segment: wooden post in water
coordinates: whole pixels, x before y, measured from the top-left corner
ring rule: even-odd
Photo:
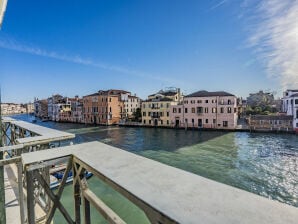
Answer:
[[[4,183],[4,167],[2,166],[0,166],[0,223],[1,223],[5,224],[6,222],[5,202],[5,198]],[[0,89],[0,147],[2,147],[3,146],[2,137],[4,134],[2,128],[2,121],[1,100],[1,87]],[[0,152],[0,160],[4,159],[3,158],[3,152]]]

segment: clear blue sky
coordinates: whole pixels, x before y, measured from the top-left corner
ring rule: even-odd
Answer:
[[[253,0],[186,0],[133,0],[129,1],[117,0],[60,1],[55,0],[47,1],[15,1],[9,0],[0,35],[0,80],[2,88],[2,97],[4,102],[32,102],[34,97],[44,98],[56,93],[69,96],[90,94],[100,89],[118,88],[128,90],[144,98],[162,88],[173,86],[179,87],[187,94],[199,90],[224,90],[243,97],[262,89],[276,90],[279,96],[283,88],[290,86],[278,74],[280,68],[270,67],[270,61],[264,59],[264,35],[274,35],[269,31],[262,36],[263,9]],[[290,5],[283,7],[297,6],[295,1],[287,0]],[[273,52],[275,46],[269,46]],[[294,81],[298,76],[293,76]]]

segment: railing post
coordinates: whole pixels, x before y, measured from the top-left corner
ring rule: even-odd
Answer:
[[[80,208],[81,201],[80,192],[80,185],[77,179],[74,178],[77,176],[76,168],[74,167],[78,165],[74,162],[73,163],[73,178],[74,196],[74,203],[75,209],[74,207],[75,215],[75,222],[76,224],[80,224],[81,223]]]
[[[91,223],[90,212],[90,203],[84,196],[83,198],[84,212],[84,216],[85,224],[89,224]]]
[[[5,202],[5,198],[4,181],[4,167],[2,166],[0,166],[0,223],[6,224],[6,219]],[[1,102],[1,88],[0,91],[0,147],[4,146],[3,145],[2,139],[3,141],[4,139],[5,134],[3,129],[4,129],[2,122]],[[3,158],[3,153],[1,150],[0,155],[0,160],[4,159]]]
[[[26,176],[27,194],[27,216],[28,224],[35,224],[35,217],[34,194],[34,185],[33,181],[34,181],[33,175],[33,171],[26,171]]]
[[[21,224],[24,224],[25,222],[24,206],[24,202],[23,187],[23,180],[22,176],[23,178],[22,171],[22,163],[20,162],[17,163],[18,179],[18,186],[19,200],[20,210]]]

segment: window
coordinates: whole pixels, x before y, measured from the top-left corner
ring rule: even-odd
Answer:
[[[113,99],[109,98],[109,102],[113,101],[111,100]]]
[[[212,108],[212,113],[216,113],[217,111],[215,107]]]
[[[163,120],[159,121],[161,122],[161,125],[163,125]]]
[[[228,113],[231,113],[232,112],[232,108],[230,107],[228,107],[227,110]]]
[[[228,103],[228,105],[231,105],[231,100],[229,98]]]
[[[148,116],[151,116],[151,112],[148,112]]]
[[[205,113],[208,113],[208,107],[205,107],[204,110]]]
[[[161,102],[160,107],[163,108],[163,104]]]
[[[234,108],[234,113],[238,112],[237,111],[237,108]]]
[[[194,119],[192,119],[192,124],[194,124]]]
[[[178,108],[178,113],[181,113],[181,108]]]
[[[197,112],[198,114],[203,113],[203,107],[197,107]]]
[[[143,104],[143,108],[146,108],[146,106],[147,105]]]
[[[216,119],[213,119],[213,124],[217,123],[216,122]]]
[[[207,125],[209,121],[208,120],[207,118],[205,121],[205,122]]]
[[[188,113],[188,108],[185,108],[185,113]]]
[[[169,120],[167,120],[167,124],[169,125]]]
[[[173,108],[173,113],[176,113],[176,108]]]
[[[151,120],[149,120],[149,124],[151,124]]]
[[[169,103],[166,104],[167,108],[169,108]]]
[[[298,118],[298,108],[296,111],[296,118]]]
[[[197,103],[202,103],[202,100],[197,100]]]
[[[298,102],[298,99],[295,99],[295,103],[297,106]]]
[[[185,119],[185,123],[187,124],[188,123],[188,119]]]
[[[169,112],[167,112],[167,117],[169,117]]]
[[[296,128],[298,128],[298,123],[296,123]]]
[[[194,113],[195,113],[195,108],[191,108],[191,112]]]
[[[216,100],[213,100],[210,102],[215,103],[216,103]]]
[[[208,100],[205,100],[205,103],[208,103]]]
[[[223,105],[224,104],[224,100],[222,99],[221,98],[220,104]]]
[[[224,113],[224,108],[222,106],[220,109],[220,113]]]
[[[223,127],[228,127],[228,121],[223,121]]]

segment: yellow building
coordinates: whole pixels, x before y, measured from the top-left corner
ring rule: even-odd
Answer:
[[[171,125],[170,122],[170,109],[172,105],[176,105],[181,101],[183,97],[181,93],[179,88],[170,88],[172,89],[162,90],[157,93],[148,96],[148,99],[142,102],[142,124],[146,126],[162,126],[166,127]]]

